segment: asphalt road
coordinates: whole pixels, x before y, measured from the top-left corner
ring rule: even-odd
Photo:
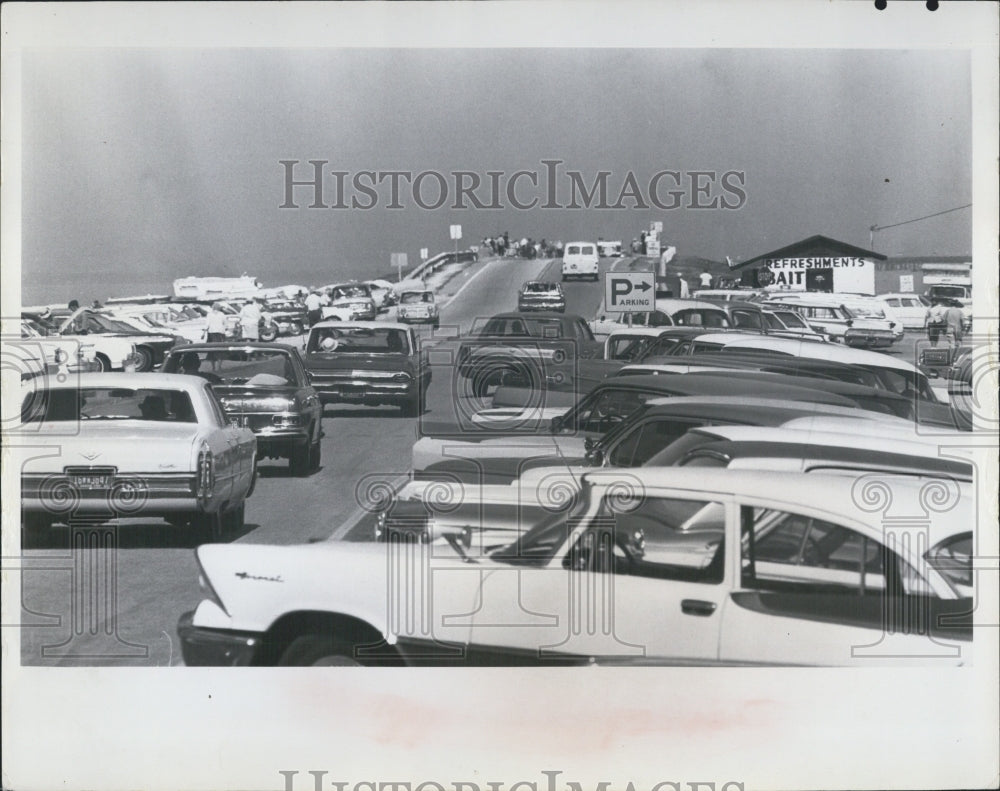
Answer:
[[[54,527],[41,542],[24,549],[21,558],[5,563],[9,583],[22,585],[21,663],[32,665],[106,665],[167,666],[181,662],[175,630],[178,617],[201,600],[193,549],[202,539],[185,528],[173,528],[159,520],[124,520],[117,526]],[[245,530],[232,541],[272,544],[292,544],[324,539],[367,540],[372,536],[369,509],[383,486],[406,474],[419,418],[402,418],[396,408],[337,407],[329,405],[323,418],[322,469],[306,479],[289,476],[286,461],[264,460],[256,491],[247,503]],[[419,330],[428,342],[448,346],[440,339],[467,331],[477,319],[516,308],[518,285],[529,278],[559,280],[559,261],[508,259],[475,264],[444,285],[440,331]],[[567,311],[593,317],[603,297],[603,280],[566,283]],[[424,419],[450,411],[454,393],[448,366],[437,360]],[[616,264],[622,266],[628,259],[602,260],[602,274]]]

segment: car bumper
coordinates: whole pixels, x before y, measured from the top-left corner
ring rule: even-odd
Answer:
[[[335,384],[320,384],[312,382],[322,403],[351,403],[375,405],[389,403],[403,403],[413,398],[416,391],[413,383],[380,383],[376,384],[359,382],[347,382]]]
[[[184,662],[186,666],[226,666],[231,667],[251,665],[262,643],[262,635],[255,633],[218,630],[201,628],[193,625],[194,611],[188,611],[180,617],[177,628]]]
[[[405,314],[398,315],[398,320],[403,323],[430,323],[437,322],[439,319],[438,315],[418,314],[411,315]]]
[[[564,300],[557,301],[552,300],[543,302],[539,301],[520,301],[518,304],[518,310],[522,312],[535,311],[554,311],[561,312],[565,311],[566,305]]]
[[[42,474],[23,474],[21,482],[21,502],[23,512],[46,512],[54,518],[70,514],[114,514],[118,516],[158,515],[185,512],[201,512],[206,510],[196,495],[196,478],[193,474],[129,476],[116,476],[111,486],[100,488],[81,488],[63,473]]]
[[[892,345],[898,338],[890,331],[879,331],[853,330],[847,330],[844,336],[844,342],[849,345],[861,345],[877,347],[882,346],[887,347]]]

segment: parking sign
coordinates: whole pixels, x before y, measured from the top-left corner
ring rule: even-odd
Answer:
[[[655,306],[654,272],[632,272],[626,273],[610,272],[605,275],[605,307],[607,311],[625,313],[634,313],[652,311]]]

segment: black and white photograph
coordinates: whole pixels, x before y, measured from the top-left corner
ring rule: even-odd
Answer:
[[[2,77],[3,789],[273,789],[277,791],[741,791],[800,788],[992,788],[1000,781],[998,557],[998,9],[993,4],[912,2],[495,2],[4,4]]]

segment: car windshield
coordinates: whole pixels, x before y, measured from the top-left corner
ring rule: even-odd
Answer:
[[[33,393],[26,396],[22,404],[22,422],[56,422],[96,420],[134,420],[164,422],[197,423],[189,393],[183,390],[103,387],[99,388],[62,388]]]
[[[130,334],[136,334],[137,328],[124,322],[115,320],[103,315],[88,312],[80,315],[66,325],[66,329],[70,332],[88,331],[100,333],[104,332]]]
[[[965,287],[961,286],[945,286],[940,285],[931,287],[930,292],[932,297],[943,297],[961,299],[967,297],[967,291]]]
[[[314,353],[407,355],[411,352],[406,331],[393,328],[369,327],[349,327],[315,327],[309,337],[307,352]]]
[[[562,324],[559,319],[548,319],[520,316],[514,317],[501,317],[490,319],[485,325],[482,334],[488,336],[524,336],[544,338],[556,338],[563,337]]]
[[[333,299],[354,298],[368,298],[370,294],[366,286],[358,285],[339,286],[332,289],[331,296]]]
[[[967,589],[973,587],[972,558],[972,535],[970,531],[952,536],[937,544],[928,551],[925,556],[931,566],[940,573],[957,593],[963,594],[963,588]]]
[[[433,301],[433,294],[430,292],[407,292],[402,295],[400,302],[402,304],[410,304],[429,303]]]
[[[280,350],[253,350],[246,347],[205,351],[188,351],[169,355],[163,366],[163,372],[202,376],[213,384],[223,386],[284,387],[292,384],[301,385],[290,353]]]
[[[785,326],[790,328],[793,327],[811,329],[807,322],[796,313],[792,311],[775,311],[775,315],[781,320]]]
[[[582,502],[576,509],[568,508],[547,517],[519,535],[515,541],[490,553],[490,559],[497,562],[514,565],[542,567],[548,564],[558,551],[567,541],[575,528],[579,523],[584,506]]]
[[[558,290],[553,284],[547,283],[527,283],[524,287],[524,292],[534,294],[554,292]]]

